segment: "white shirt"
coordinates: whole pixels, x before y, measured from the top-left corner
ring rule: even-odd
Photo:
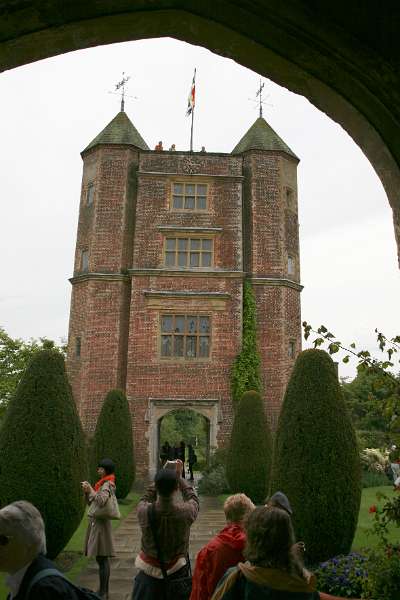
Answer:
[[[32,561],[14,573],[7,576],[5,581],[11,592],[11,598],[15,598],[18,593],[23,579],[25,574],[29,567]]]

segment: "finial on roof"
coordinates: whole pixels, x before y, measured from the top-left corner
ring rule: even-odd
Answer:
[[[264,87],[265,84],[266,83],[261,81],[261,77],[258,90],[256,94],[256,98],[259,97],[259,117],[262,118],[262,103],[263,105],[262,96],[262,91]]]
[[[128,81],[130,78],[130,76],[125,77],[125,72],[123,72],[122,75],[122,80],[115,85],[115,89],[117,92],[121,89],[121,112],[124,112],[125,98],[125,85]]]

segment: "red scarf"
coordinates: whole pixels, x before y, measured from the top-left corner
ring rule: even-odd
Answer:
[[[94,488],[95,492],[98,492],[101,487],[106,481],[110,481],[111,482],[115,485],[115,475],[113,474],[109,474],[111,475],[106,475],[100,479],[100,480],[95,483]]]

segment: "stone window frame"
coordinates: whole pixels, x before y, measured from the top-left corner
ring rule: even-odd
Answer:
[[[285,186],[284,189],[284,196],[286,208],[295,212],[296,212],[296,196],[295,189],[289,186]]]
[[[296,354],[296,340],[294,339],[289,339],[288,344],[288,356],[290,359],[294,359]]]
[[[86,205],[88,206],[92,206],[94,202],[94,198],[95,186],[93,181],[89,181],[87,185],[86,192]]]
[[[182,232],[184,233],[171,233],[173,232],[164,234],[163,261],[164,268],[169,268],[187,270],[211,269],[214,267],[215,247],[214,243],[215,235],[209,234]],[[200,264],[197,266],[190,266],[190,254],[199,254],[199,263],[202,262],[202,258],[203,254],[210,254],[210,264],[206,266]],[[167,253],[172,253],[173,251],[175,255],[175,260],[174,264],[167,264]],[[186,253],[186,265],[179,265],[178,262],[180,253]],[[187,240],[187,249],[179,251],[179,240]],[[200,240],[200,249],[191,249],[191,240],[195,241]],[[211,241],[211,250],[203,249],[203,240]],[[168,240],[176,240],[174,250],[168,248]]]
[[[81,248],[80,261],[80,271],[83,273],[87,273],[89,270],[89,249],[87,248],[83,248],[82,250]]]
[[[295,276],[296,272],[296,261],[295,257],[291,254],[288,254],[287,259],[287,272],[289,276]]]
[[[177,363],[182,364],[205,363],[211,362],[213,333],[213,318],[210,311],[189,310],[187,309],[179,310],[163,310],[159,312],[158,319],[158,359],[163,363]],[[168,332],[162,332],[162,318],[167,316],[176,317],[189,317],[194,316],[198,318],[203,317],[207,317],[209,320],[209,332],[207,336],[209,339],[209,351],[207,357],[201,357],[197,355],[196,357],[185,357],[185,346],[186,338],[184,341],[183,356],[162,356],[162,339],[163,333],[168,336]],[[199,344],[200,332],[196,333],[197,341],[196,346],[198,350]],[[185,331],[183,338],[192,337],[195,337],[187,335],[190,333]],[[170,335],[175,336],[174,332]]]
[[[82,344],[82,340],[81,336],[76,336],[75,339],[75,356],[76,358],[80,358],[81,356]]]
[[[170,185],[170,211],[187,214],[194,213],[209,213],[209,183],[199,179],[192,179],[188,180],[183,178],[172,179]],[[195,205],[194,208],[176,207],[174,205],[174,196],[181,196],[183,199],[193,197]],[[197,198],[201,197],[205,197],[205,208],[197,208]],[[186,186],[195,186],[195,190],[194,195],[190,194],[185,194],[185,190]],[[175,185],[182,185],[184,194],[179,194],[175,193]],[[204,186],[206,189],[204,194],[197,194],[197,186]]]

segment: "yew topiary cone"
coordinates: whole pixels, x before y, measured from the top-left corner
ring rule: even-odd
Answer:
[[[346,410],[333,360],[323,350],[311,349],[300,353],[295,364],[286,392],[276,433],[271,493],[281,489],[288,497],[293,509],[293,520],[297,539],[304,541],[306,546],[306,561],[313,564],[350,551],[357,524],[361,494],[361,471],[355,432]]]
[[[249,391],[243,394],[236,411],[232,431],[226,466],[226,472],[231,492],[242,492],[249,496],[255,503],[262,503],[266,496],[272,458],[272,444],[270,431],[266,421],[262,399],[259,393],[255,391]]]
[[[0,502],[2,506],[17,500],[27,500],[34,504],[42,514],[46,528],[48,557],[54,558],[64,547],[80,523],[84,510],[84,501],[80,483],[87,478],[87,467],[84,436],[66,375],[63,356],[56,350],[46,349],[37,351],[31,360],[20,382],[15,395],[10,402],[0,434]]]
[[[93,463],[95,467],[102,458],[109,458],[113,460],[116,466],[116,493],[118,498],[125,498],[131,490],[135,477],[135,469],[134,452],[132,434],[132,421],[127,399],[124,393],[119,390],[111,390],[107,395],[98,418],[97,424],[92,446],[93,450]]]

